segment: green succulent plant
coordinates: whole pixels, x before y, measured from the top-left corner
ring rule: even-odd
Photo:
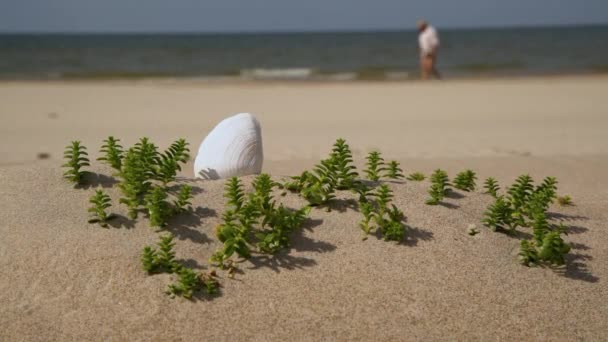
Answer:
[[[230,209],[237,213],[244,205],[246,199],[242,184],[242,183],[238,177],[231,177],[226,183],[225,188],[225,192],[224,196],[227,200],[227,202],[232,208]]]
[[[426,201],[426,204],[431,205],[436,205],[443,200],[445,196],[449,190],[450,185],[448,176],[446,172],[440,169],[436,169],[431,176],[431,186],[428,192],[431,197]]]
[[[155,249],[154,249],[150,246],[145,246],[143,250],[141,259],[142,263],[143,269],[150,274],[155,273],[158,269],[159,266],[157,260],[157,253]]]
[[[171,233],[164,235],[160,236],[158,244],[158,251],[156,254],[156,262],[159,268],[163,269],[167,272],[172,273],[179,269],[181,266],[176,262],[175,257],[175,252],[172,250],[175,245],[173,241],[174,237]]]
[[[178,279],[174,284],[170,284],[168,287],[167,293],[172,295],[181,296],[187,299],[191,299],[195,291],[204,290],[208,295],[217,294],[219,287],[219,283],[213,276],[202,273],[198,274],[192,269],[184,267],[177,271]]]
[[[105,213],[107,208],[111,207],[111,200],[109,196],[102,190],[96,190],[96,194],[91,197],[89,202],[94,205],[87,210],[93,215],[88,222],[91,223],[98,223],[104,228],[108,226],[107,221],[113,218],[112,214]]]
[[[136,219],[138,207],[142,204],[143,196],[147,193],[151,186],[151,181],[152,175],[141,156],[134,148],[130,148],[126,153],[121,170],[118,174],[121,180],[118,186],[121,190],[123,195],[119,202],[128,206],[129,210],[128,214],[131,219]]]
[[[562,206],[569,206],[573,205],[573,203],[571,198],[569,195],[566,195],[562,196],[558,196],[557,198],[557,202]]]
[[[375,229],[374,222],[374,218],[376,214],[374,205],[370,202],[360,202],[359,208],[364,217],[362,221],[360,222],[360,226],[364,233],[364,239],[367,239],[367,235],[368,235]]]
[[[336,189],[343,190],[352,189],[354,185],[357,181],[358,173],[356,172],[356,168],[353,164],[353,160],[352,153],[349,146],[344,139],[339,138],[334,144],[331,155],[331,161],[334,166]]]
[[[228,259],[235,253],[245,259],[250,257],[251,253],[249,238],[249,235],[253,227],[255,220],[253,217],[249,217],[244,220],[238,220],[234,212],[229,210],[223,216],[224,223],[220,225],[216,228],[216,235],[220,241],[224,244],[222,248],[214,253],[210,261],[219,265],[219,266],[223,266]],[[244,225],[241,223],[247,223]]]
[[[474,191],[476,187],[476,181],[477,177],[475,172],[471,170],[466,170],[457,174],[457,175],[454,179],[454,187],[460,190],[466,191],[467,192]]]
[[[167,194],[164,188],[158,186],[154,186],[150,192],[145,196],[145,206],[148,212],[150,221],[150,225],[153,227],[163,227],[167,225],[167,221],[171,215],[171,208],[167,200]]]
[[[200,273],[199,278],[203,288],[207,294],[211,295],[216,294],[219,292],[219,287],[220,285],[218,281],[213,275],[213,274],[214,273],[210,274]]]
[[[364,171],[368,179],[372,181],[379,181],[381,176],[382,172],[386,171],[384,159],[381,157],[381,153],[377,151],[371,151],[366,158],[367,162],[366,163],[366,168]]]
[[[335,198],[335,191],[338,183],[337,178],[336,168],[332,159],[326,159],[317,164],[312,172],[305,172],[299,177],[294,177],[295,179],[290,183],[286,183],[286,187],[289,189],[299,189],[300,194],[304,199],[308,201],[311,206],[317,206],[326,204],[334,198]]]
[[[174,213],[180,213],[185,212],[192,209],[191,207],[192,203],[189,201],[193,198],[192,191],[192,187],[184,183],[180,188],[180,189],[177,195],[177,199],[173,201],[174,209]]]
[[[385,171],[386,171],[384,177],[391,179],[395,179],[396,180],[404,178],[403,171],[399,166],[400,166],[399,162],[393,160],[388,163]]]
[[[120,171],[122,166],[122,160],[124,152],[122,146],[119,144],[120,140],[116,139],[112,135],[102,142],[104,142],[100,151],[102,156],[96,159],[106,163],[118,171]]]
[[[426,177],[425,175],[419,172],[415,172],[408,175],[409,176],[405,179],[412,181],[423,181]]]
[[[284,182],[282,186],[283,188],[295,193],[300,193],[305,186],[309,183],[308,179],[310,174],[309,171],[303,171],[301,175],[299,176],[290,177],[290,179],[289,180]]]
[[[255,178],[252,184],[254,191],[250,196],[250,201],[255,202],[259,209],[264,212],[270,210],[273,204],[273,197],[272,192],[274,188],[278,186],[278,183],[274,182],[269,174],[262,173]]]
[[[372,200],[360,202],[359,207],[364,217],[360,224],[361,228],[365,234],[364,240],[372,231],[378,230],[385,240],[401,241],[405,237],[406,231],[406,227],[402,222],[404,218],[403,212],[393,205],[389,206],[394,194],[386,184],[381,184],[377,191],[369,196]]]
[[[184,139],[179,139],[172,144],[163,154],[159,154],[157,159],[156,178],[165,185],[176,180],[177,172],[182,170],[181,169],[180,163],[185,163],[190,159],[188,144]]]
[[[310,211],[310,207],[306,206],[298,210],[294,211],[287,209],[281,204],[276,209],[274,208],[269,212],[262,223],[262,227],[269,227],[257,233],[256,237],[259,241],[257,245],[261,252],[273,254],[280,250],[288,247],[290,243],[290,236],[295,230],[300,228]]]
[[[66,147],[64,154],[64,158],[66,159],[66,163],[61,166],[68,169],[64,173],[64,177],[77,185],[82,184],[85,172],[81,170],[84,167],[89,165],[88,153],[86,151],[86,147],[82,145],[80,141],[74,141]]]
[[[498,192],[500,188],[497,181],[493,178],[489,177],[485,180],[484,185],[485,193],[487,193],[496,198],[498,197]]]
[[[181,296],[187,299],[191,299],[194,292],[200,288],[201,284],[200,279],[196,272],[189,268],[183,267],[177,271],[178,278],[177,282],[168,286],[168,293],[171,294]]]
[[[517,225],[513,218],[513,210],[509,201],[503,196],[499,196],[493,204],[488,207],[484,214],[484,218],[482,221],[484,225],[494,231],[498,229],[504,229],[508,231],[514,231]]]
[[[520,247],[520,262],[527,266],[532,266],[545,263],[552,265],[563,265],[565,262],[565,256],[571,249],[570,245],[565,242],[561,236],[564,232],[563,227],[553,228],[546,220],[544,214],[536,216],[533,225],[534,235],[532,241],[522,240]]]
[[[537,249],[535,247],[530,241],[526,240],[522,240],[520,243],[519,259],[520,263],[526,266],[533,266],[538,264],[540,260]]]
[[[154,178],[157,173],[157,167],[160,163],[160,154],[158,151],[158,147],[153,143],[146,137],[142,137],[133,147],[139,158],[142,162],[150,178]]]
[[[176,245],[173,241],[173,235],[167,234],[159,237],[159,241],[157,244],[158,250],[150,246],[145,246],[142,252],[141,260],[143,269],[150,274],[154,273],[163,272],[174,273],[182,267],[175,261],[175,253],[172,248]]]

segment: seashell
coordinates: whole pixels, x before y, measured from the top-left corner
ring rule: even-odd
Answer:
[[[195,177],[206,179],[223,179],[235,176],[241,176],[261,173],[263,161],[263,152],[261,130],[260,124],[253,115],[246,113],[241,113],[225,119],[218,124],[207,136],[200,145],[194,166]]]

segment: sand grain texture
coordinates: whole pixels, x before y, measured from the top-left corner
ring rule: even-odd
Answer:
[[[606,78],[565,79],[550,86],[539,80],[464,82],[428,85],[371,84],[367,85],[217,86],[134,84],[62,84],[14,83],[0,85],[1,106],[0,229],[0,333],[1,341],[98,340],[420,340],[603,340],[608,334],[608,266],[608,239],[606,232],[608,200],[608,145],[605,134],[608,123],[606,102],[600,100],[606,89]],[[517,263],[518,239],[486,230],[479,222],[491,198],[480,191],[451,196],[444,206],[425,206],[429,181],[388,183],[395,193],[395,204],[404,211],[410,228],[403,244],[387,243],[372,236],[364,242],[358,224],[361,216],[347,200],[353,196],[342,192],[331,213],[315,208],[304,229],[293,236],[291,249],[274,257],[258,256],[242,264],[234,281],[221,272],[223,288],[220,296],[211,299],[201,295],[192,301],[168,297],[163,293],[173,276],[166,274],[148,276],[141,270],[140,255],[143,245],[156,243],[159,234],[148,227],[148,219],[128,220],[109,168],[94,162],[88,188],[75,190],[63,179],[58,156],[70,139],[82,139],[94,158],[102,138],[112,133],[129,144],[145,134],[164,147],[173,139],[183,135],[197,147],[204,133],[224,114],[250,106],[260,114],[269,161],[263,167],[275,177],[298,173],[327,153],[336,136],[349,137],[359,167],[368,148],[377,147],[400,161],[406,172],[429,172],[441,166],[452,176],[466,167],[477,171],[480,179],[494,175],[503,186],[527,171],[538,181],[549,174],[558,177],[560,194],[571,194],[575,207],[551,207],[553,220],[569,226],[566,240],[574,244],[565,269],[525,268]],[[192,181],[190,163],[180,181],[195,186],[194,213],[174,218],[167,229],[176,236],[176,257],[197,270],[208,270],[208,258],[220,246],[213,232],[224,210],[223,181]],[[120,215],[109,230],[87,223],[88,200],[96,186],[104,187],[114,202],[111,211]],[[299,197],[289,194],[278,199],[294,209],[304,204]],[[434,90],[445,102],[429,104],[419,98]],[[474,106],[472,90],[494,101]],[[476,224],[482,232],[472,238],[467,233],[468,224]],[[37,152],[50,152],[50,160],[32,160]],[[171,107],[175,116],[162,116]]]

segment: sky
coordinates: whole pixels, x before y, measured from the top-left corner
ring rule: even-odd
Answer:
[[[137,0],[0,0],[0,32],[230,32],[275,31],[357,30],[378,29],[412,29],[417,18],[426,18],[440,28],[563,25],[602,23],[608,24],[608,0],[371,0]]]

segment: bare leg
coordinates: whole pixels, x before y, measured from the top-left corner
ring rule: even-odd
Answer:
[[[422,80],[428,80],[430,77],[432,73],[433,66],[431,57],[427,55],[421,57],[420,63],[421,67],[421,76]]]
[[[437,61],[437,57],[438,56],[434,55],[430,58],[431,60],[430,73],[433,77],[437,79],[441,79],[441,75],[437,69],[436,67]]]

